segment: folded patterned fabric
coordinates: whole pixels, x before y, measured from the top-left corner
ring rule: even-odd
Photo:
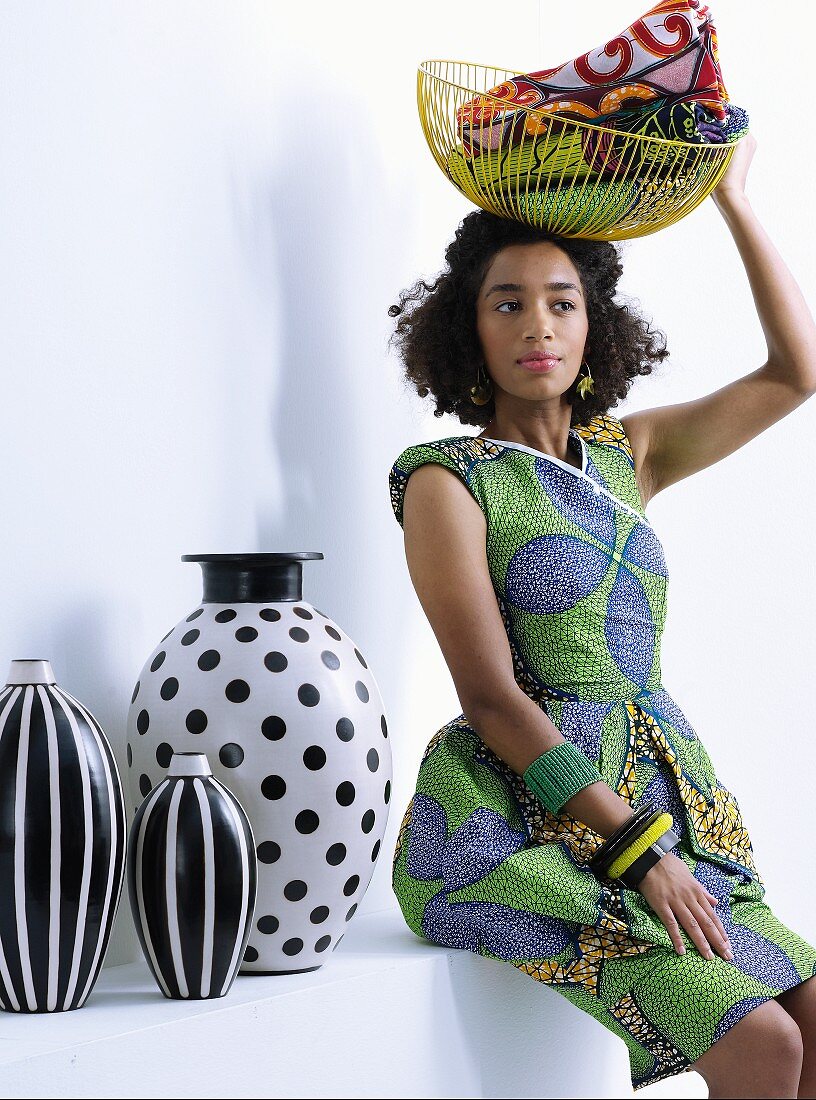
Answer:
[[[647,137],[666,138],[691,144],[736,142],[749,129],[747,112],[729,102],[719,63],[717,37],[709,6],[697,0],[662,0],[625,30],[604,45],[562,65],[508,80],[460,106],[456,116],[464,157],[473,159],[490,150],[497,150],[553,130],[555,120],[542,119],[530,110]]]

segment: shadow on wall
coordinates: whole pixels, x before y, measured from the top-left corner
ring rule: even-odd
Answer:
[[[268,444],[262,469],[246,470],[232,457],[232,476],[253,477],[257,549],[268,552],[302,550],[323,552],[325,560],[303,564],[303,598],[336,620],[358,645],[378,682],[390,728],[401,696],[408,694],[410,630],[395,631],[395,624],[409,622],[411,609],[394,603],[411,594],[410,584],[395,584],[389,557],[382,544],[390,532],[398,551],[402,542],[389,504],[388,471],[397,451],[381,444],[395,435],[405,411],[394,403],[390,372],[399,368],[387,358],[383,335],[392,324],[386,312],[402,283],[400,252],[408,253],[409,218],[399,213],[408,185],[388,188],[381,136],[361,94],[316,73],[310,74],[310,101],[321,104],[319,141],[302,110],[292,110],[275,119],[273,174],[258,173],[253,190],[242,192],[236,180],[233,213],[240,250],[263,308],[274,316],[274,342],[260,392],[268,395]],[[404,808],[402,791],[395,791],[381,861],[360,909],[366,911],[393,906],[388,865]],[[383,238],[394,234],[393,249]],[[404,570],[401,552],[396,564]]]
[[[261,487],[255,520],[259,543],[264,549],[315,549],[326,553],[326,565],[312,569],[306,583],[319,583],[318,574],[333,574],[335,591],[340,577],[355,585],[353,564],[360,560],[349,529],[359,514],[359,495],[355,490],[355,472],[366,458],[373,409],[361,407],[355,398],[361,383],[350,345],[349,330],[357,321],[345,314],[365,290],[367,211],[352,176],[352,162],[375,163],[374,136],[365,126],[365,117],[344,89],[327,83],[321,91],[310,86],[311,101],[321,103],[320,141],[297,110],[283,116],[275,133],[277,173],[258,197],[264,220],[273,222],[275,275],[270,290],[276,297],[278,356],[274,406],[269,411],[269,438],[272,461],[280,464],[271,485]]]

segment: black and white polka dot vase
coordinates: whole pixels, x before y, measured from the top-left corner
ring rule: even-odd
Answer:
[[[201,563],[204,583],[203,603],[165,636],[147,660],[134,689],[128,720],[128,763],[134,807],[153,788],[175,752],[206,752],[215,776],[235,794],[249,816],[257,845],[258,879],[255,915],[240,972],[291,973],[318,969],[337,946],[371,880],[387,823],[393,769],[387,725],[378,686],[360,650],[335,622],[302,598],[302,562],[324,556],[311,551],[274,554],[185,556],[182,560]]]
[[[249,934],[256,897],[257,862],[251,825],[240,803],[228,789],[214,778],[205,753],[173,753],[165,778],[145,797],[132,823],[128,845],[127,872],[131,909],[145,958],[164,995],[172,999],[222,998],[229,990],[238,972]]]
[[[0,972],[0,1009],[24,1013],[44,1013],[82,1008],[91,992],[102,967],[124,880],[126,837],[125,803],[115,759],[104,733],[88,709],[57,685],[49,660],[12,660],[8,680],[0,695]]]

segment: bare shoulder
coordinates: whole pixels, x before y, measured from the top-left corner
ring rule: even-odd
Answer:
[[[416,525],[417,521],[425,520],[444,521],[446,516],[454,516],[458,519],[467,518],[477,529],[486,530],[486,519],[477,502],[458,476],[451,470],[441,464],[429,462],[416,469],[409,479],[405,489],[404,508],[404,525]]]

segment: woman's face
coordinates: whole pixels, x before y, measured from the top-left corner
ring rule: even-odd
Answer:
[[[494,393],[499,400],[501,391],[521,400],[542,401],[559,398],[572,385],[579,373],[585,354],[588,320],[579,273],[566,253],[551,241],[506,246],[494,256],[478,293],[477,306],[477,328],[487,371],[493,381]],[[552,353],[560,359],[554,368],[542,374],[526,368],[518,361],[534,352]]]

